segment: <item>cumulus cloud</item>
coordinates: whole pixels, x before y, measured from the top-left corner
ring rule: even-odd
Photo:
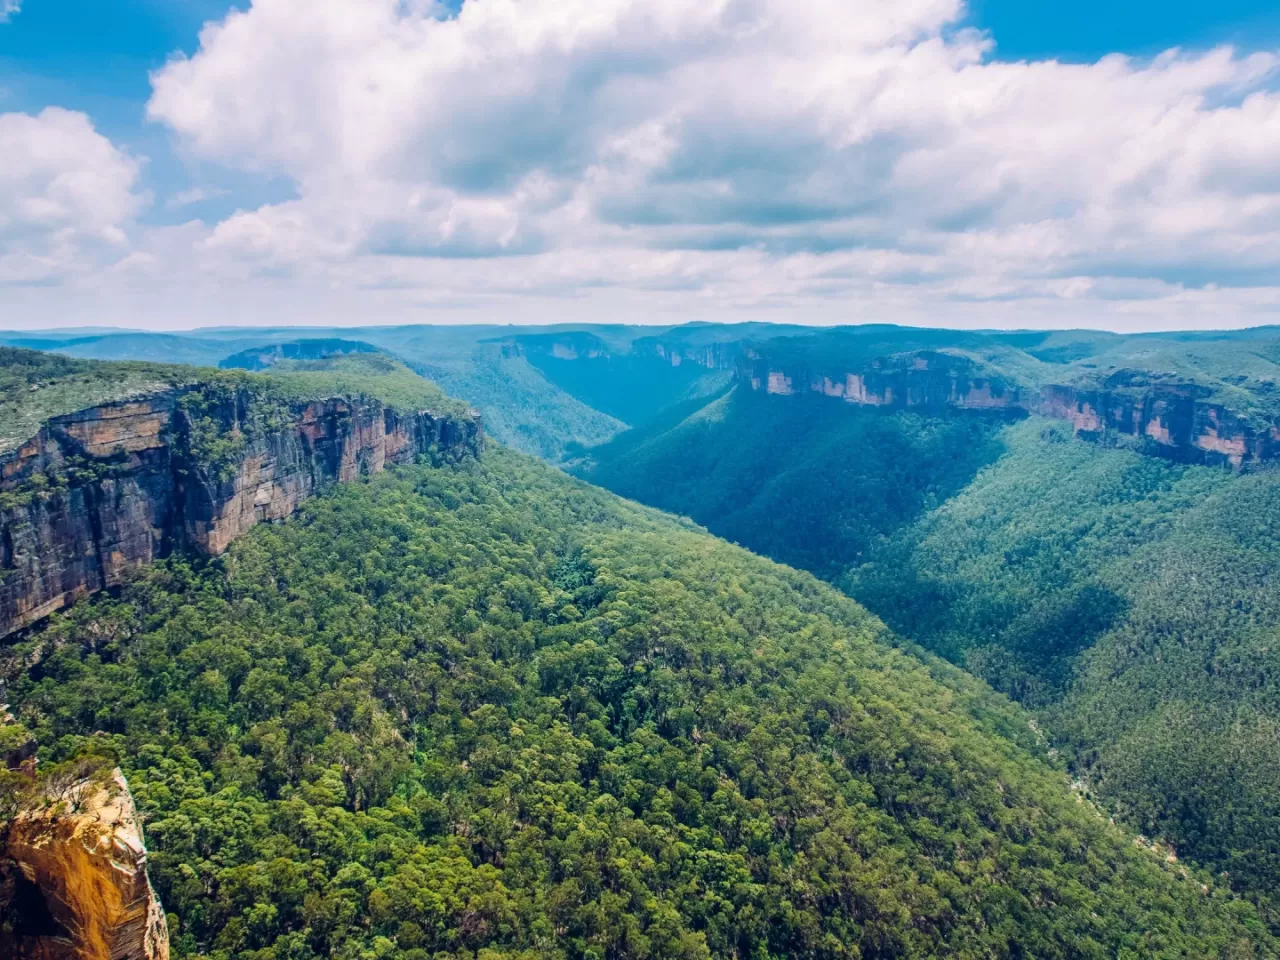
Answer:
[[[21,0],[0,0],[0,24],[7,22],[11,17],[20,11],[21,4]]]
[[[167,126],[194,157],[293,183],[297,195],[193,230],[186,268],[345,290],[379,290],[404,310],[441,303],[504,307],[569,296],[638,313],[668,311],[661,320],[758,310],[827,321],[866,318],[1001,323],[1128,322],[1164,311],[1172,323],[1261,321],[1280,308],[1280,141],[1276,52],[1172,51],[1149,61],[1114,55],[1091,64],[998,61],[990,37],[961,27],[962,0],[467,0],[455,15],[427,0],[256,0],[204,29],[194,56],[176,58],[154,74],[148,116]]]
[[[140,171],[139,161],[122,151],[96,131],[85,114],[50,107],[35,116],[21,113],[0,114],[0,155],[6,159],[0,166],[0,282],[43,282],[110,262],[128,252],[127,230],[146,199],[135,189]]]

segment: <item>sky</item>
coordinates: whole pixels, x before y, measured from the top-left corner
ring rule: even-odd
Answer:
[[[575,0],[47,0],[0,0],[0,330],[102,325],[163,329],[240,324],[652,322],[769,320],[820,324],[894,322],[958,327],[1188,329],[1280,323],[1280,7],[1255,0],[1028,3],[1023,0]]]

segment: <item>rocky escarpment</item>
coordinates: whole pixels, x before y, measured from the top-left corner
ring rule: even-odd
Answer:
[[[0,826],[0,914],[6,921],[0,928],[0,955],[21,960],[168,960],[169,940],[163,909],[147,875],[147,856],[139,820],[125,780],[117,768],[105,783],[94,779],[73,780]]]
[[[816,371],[806,366],[771,363],[768,358],[744,356],[737,366],[738,378],[752,389],[782,396],[811,391],[859,405],[941,411],[950,409],[994,411],[1014,416],[1034,414],[1070,422],[1077,435],[1093,440],[1116,434],[1142,439],[1150,451],[1189,462],[1224,463],[1236,466],[1280,458],[1280,430],[1274,425],[1260,425],[1207,398],[1210,391],[1196,384],[1163,381],[1129,371],[1118,371],[1096,387],[1065,384],[1026,389],[1002,377],[975,372],[975,365],[964,357],[923,351],[912,354],[872,360],[851,372]]]
[[[659,338],[640,338],[633,346],[633,351],[640,355],[656,357],[674,366],[692,364],[712,370],[736,370],[741,364],[755,360],[758,356],[748,345],[740,341],[693,344],[677,341],[670,341]]]
[[[1177,459],[1208,463],[1223,462],[1236,467],[1280,458],[1280,430],[1274,425],[1258,425],[1221,404],[1207,401],[1207,390],[1194,384],[1156,384],[1139,393],[1056,385],[1043,387],[1036,397],[1032,411],[1041,415],[1070,421],[1077,435],[1098,439],[1111,432],[1147,439],[1154,448]]]
[[[567,331],[562,333],[522,335],[486,342],[499,348],[502,357],[548,357],[558,360],[572,360],[604,359],[613,355],[607,343],[595,334],[578,331]]]
[[[86,595],[117,585],[130,570],[184,548],[216,556],[255,523],[283,519],[327,485],[378,472],[388,464],[408,462],[425,453],[453,459],[475,453],[484,442],[478,418],[421,411],[402,413],[372,401],[337,399],[275,403],[265,412],[249,388],[226,390],[211,398],[199,386],[177,388],[129,401],[95,407],[49,420],[34,438],[0,458],[0,637],[30,624]]]

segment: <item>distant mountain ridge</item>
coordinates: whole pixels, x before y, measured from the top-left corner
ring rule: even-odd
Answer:
[[[823,329],[790,325],[698,323],[667,327],[569,325],[537,328],[504,326],[362,328],[357,339],[340,329],[220,329],[178,334],[111,333],[65,338],[13,334],[7,340],[44,344],[64,353],[108,359],[179,359],[200,364],[262,362],[299,342],[349,341],[397,355],[482,411],[497,440],[555,461],[648,421],[670,406],[720,389],[730,376],[774,393],[814,391],[857,403],[1031,412],[1067,419],[1084,436],[1129,441],[1153,454],[1196,462],[1218,462],[1237,466],[1274,459],[1280,444],[1280,327],[1197,333],[1124,335],[1093,331],[956,331],[875,325]]]
[[[243,369],[253,371],[267,370],[282,360],[321,360],[331,357],[352,354],[381,352],[378,347],[361,341],[333,338],[302,339],[301,340],[248,349],[231,355],[218,362],[219,369]]]

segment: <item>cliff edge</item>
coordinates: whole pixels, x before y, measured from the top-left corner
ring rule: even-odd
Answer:
[[[758,355],[741,355],[736,375],[749,389],[783,396],[810,391],[857,405],[898,409],[987,411],[1013,416],[1037,415],[1070,422],[1076,435],[1096,441],[1110,434],[1132,437],[1144,443],[1149,451],[1178,461],[1227,464],[1235,468],[1280,458],[1280,425],[1260,421],[1213,400],[1210,390],[1199,384],[1122,370],[1093,383],[1057,383],[1028,385],[952,353],[917,351],[895,356],[871,359],[851,370],[827,371],[814,364],[778,362]]]
[[[266,378],[247,376],[175,386],[47,419],[34,436],[0,456],[0,638],[22,628],[84,597],[119,584],[129,571],[181,549],[216,556],[256,523],[284,519],[328,485],[380,472],[389,464],[412,462],[422,455],[447,461],[477,454],[484,444],[479,416],[441,403],[439,410],[392,406],[368,394],[309,399],[273,389]]]
[[[76,780],[46,798],[47,803],[20,812],[0,828],[0,916],[7,920],[0,928],[0,955],[18,960],[169,960],[169,939],[163,911],[146,872],[147,855],[136,810],[122,774],[117,768],[105,783],[90,779]]]

